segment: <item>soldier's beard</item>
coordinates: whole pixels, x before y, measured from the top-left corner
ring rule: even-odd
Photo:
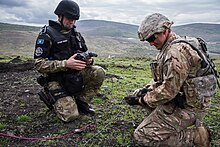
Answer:
[[[73,25],[64,25],[64,27],[63,25],[64,29],[68,31],[72,29],[73,27]]]
[[[60,24],[62,25],[63,29],[67,31],[71,30],[74,26],[74,24],[70,23],[65,23],[62,18],[60,21],[59,19]]]

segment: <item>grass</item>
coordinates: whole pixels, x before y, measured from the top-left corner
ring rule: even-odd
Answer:
[[[26,115],[20,115],[22,116],[18,116],[16,120],[19,122],[27,122],[31,120],[31,117]]]
[[[142,109],[138,108],[136,109],[126,105],[123,100],[123,97],[127,95],[137,88],[141,87],[147,83],[151,80],[151,73],[149,67],[150,62],[149,59],[142,58],[138,59],[124,58],[113,58],[109,59],[99,59],[96,64],[105,65],[107,74],[113,74],[121,78],[117,79],[111,78],[106,79],[102,87],[102,90],[112,103],[113,107],[110,111],[114,116],[121,112],[120,116],[119,118],[109,117],[108,114],[103,115],[104,118],[108,117],[109,122],[114,121],[119,121],[123,124],[122,122],[133,123],[134,125],[138,125],[138,123],[142,121],[145,115]],[[220,132],[218,131],[220,128],[220,104],[219,106],[220,100],[220,92],[218,88],[216,95],[212,100],[212,104],[208,112],[208,114],[205,118],[205,123],[211,127],[212,132],[213,136],[212,135],[213,141],[213,146],[218,146],[220,142]],[[116,130],[113,131],[114,137],[118,139],[116,141],[118,145],[128,146],[132,143],[129,139],[132,135],[133,129],[131,125],[126,131],[119,132]],[[220,72],[220,60],[215,60],[216,67]],[[105,137],[105,132],[103,132],[103,140]],[[112,138],[108,136],[108,139],[114,139]]]
[[[17,58],[19,56],[15,55],[6,55],[8,56],[4,55],[0,55],[0,62],[5,63],[6,63],[12,60],[13,59]],[[21,62],[25,62],[29,60],[29,61],[33,59],[29,56],[23,56],[25,55],[19,57],[20,60],[21,58]]]
[[[126,96],[131,93],[136,89],[141,87],[148,83],[151,79],[151,72],[149,68],[150,60],[146,58],[97,58],[95,64],[100,65],[105,68],[108,78],[106,78],[101,88],[101,92],[105,97],[95,97],[92,102],[92,106],[96,111],[96,116],[83,116],[77,120],[78,124],[73,127],[80,128],[85,125],[90,124],[97,125],[96,129],[89,128],[80,134],[75,134],[66,139],[54,140],[40,141],[32,143],[28,142],[30,146],[52,146],[67,145],[65,146],[76,144],[80,147],[90,146],[88,147],[109,146],[124,146],[129,147],[135,145],[133,137],[133,130],[143,121],[144,117],[148,115],[148,113],[144,108],[137,106],[128,106],[123,99]],[[20,123],[14,125],[19,125],[23,122],[27,122],[32,125],[32,129],[29,125],[27,133],[22,136],[27,136],[35,133],[36,129],[43,128],[48,130],[47,134],[51,134],[48,136],[57,136],[72,132],[72,128],[68,126],[68,123],[64,123],[54,116],[52,117],[46,113],[46,109],[42,107],[36,112],[29,113],[29,115],[21,115],[15,119]],[[218,90],[215,97],[212,100],[212,104],[205,119],[205,123],[211,126],[213,137],[212,146],[215,147],[220,146],[220,131],[219,133],[220,125],[220,91]],[[43,125],[36,119],[42,117],[50,121],[49,126],[45,121]],[[11,139],[0,139],[0,143],[5,145],[10,144]],[[0,128],[7,129],[7,122],[5,119],[4,124],[0,124]],[[220,60],[215,60],[217,68],[220,72]],[[27,144],[19,142],[21,146]],[[25,110],[25,105],[21,107]],[[41,137],[43,134],[39,133]],[[9,125],[10,121],[8,121]]]
[[[7,125],[2,123],[0,123],[0,130],[4,129]]]

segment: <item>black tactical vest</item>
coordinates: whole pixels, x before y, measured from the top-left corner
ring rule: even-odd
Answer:
[[[42,31],[38,37],[38,38],[42,38],[39,36],[45,36],[45,34],[48,34],[50,38],[50,40],[52,44],[49,49],[47,49],[44,48],[44,52],[47,50],[48,54],[45,56],[50,60],[62,60],[67,59],[77,52],[84,52],[88,50],[84,40],[80,33],[78,32],[76,32],[75,27],[71,29],[68,33],[61,33],[62,27],[61,25],[56,22],[52,21],[49,21],[49,26],[45,26],[42,30]]]
[[[70,46],[70,42],[72,42],[73,41],[71,37],[70,38],[71,34],[70,33],[63,35],[59,32],[50,26],[47,26],[47,31],[46,33],[51,37],[52,45],[50,49],[49,58],[51,60],[61,60],[68,59],[73,53],[74,55],[75,49],[76,51],[76,46],[73,48],[74,47]]]

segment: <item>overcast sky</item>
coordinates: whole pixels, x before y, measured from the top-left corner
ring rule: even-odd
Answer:
[[[79,5],[81,10],[80,15],[81,15],[80,20],[91,19],[103,20],[119,22],[131,24],[139,25],[145,16],[157,12],[161,13],[165,15],[177,25],[199,22],[202,23],[216,23],[220,24],[220,0],[75,0]],[[40,26],[48,23],[48,19],[56,20],[57,18],[54,12],[55,9],[60,0],[0,0],[0,13],[1,15],[0,22],[19,24],[32,25],[36,25]]]

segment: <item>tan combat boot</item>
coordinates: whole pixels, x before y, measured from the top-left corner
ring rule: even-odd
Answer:
[[[194,138],[194,143],[195,147],[210,147],[211,137],[210,131],[209,128],[203,127],[197,127],[195,131]]]

